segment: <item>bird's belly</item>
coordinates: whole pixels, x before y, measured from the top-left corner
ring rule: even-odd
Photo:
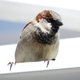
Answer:
[[[48,46],[44,45],[46,46],[42,46],[40,47],[38,46],[34,48],[34,46],[32,46],[32,48],[28,51],[24,54],[26,54],[25,57],[25,62],[29,62],[38,61],[42,61],[46,59],[51,59],[56,58],[56,56],[58,52],[58,48],[54,49],[54,46],[50,46],[49,44]]]
[[[38,61],[42,61],[46,59],[53,59],[54,58],[55,59],[58,52],[58,44],[46,45],[45,45],[38,43],[32,42],[30,42],[26,44],[21,44],[20,42],[21,46],[18,45],[16,51],[15,55],[15,59],[16,63],[25,62],[31,62]]]

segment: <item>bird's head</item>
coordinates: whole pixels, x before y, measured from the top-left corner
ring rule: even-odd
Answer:
[[[50,31],[51,29],[55,31],[58,31],[59,27],[63,25],[62,21],[61,23],[61,18],[59,14],[51,10],[45,10],[41,12],[37,15],[35,19],[37,22],[37,23],[41,25],[40,27],[42,30],[43,31]]]

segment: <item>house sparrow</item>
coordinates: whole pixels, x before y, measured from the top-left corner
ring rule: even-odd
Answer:
[[[59,14],[51,10],[45,10],[41,12],[35,17],[35,19],[31,22],[30,22],[26,25],[22,31],[19,41],[17,45],[16,51],[15,52],[15,63],[28,62],[41,61],[45,60],[43,61],[48,61],[47,63],[47,67],[49,63],[49,60],[55,60],[58,52],[59,44],[59,26],[63,25],[62,21],[61,23],[61,18]],[[11,68],[14,63],[14,62],[10,62],[7,64],[10,64],[10,71],[11,69]]]

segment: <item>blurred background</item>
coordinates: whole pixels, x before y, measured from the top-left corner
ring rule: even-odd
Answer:
[[[54,11],[60,14],[62,18],[63,24],[65,24],[61,27],[60,32],[60,39],[68,38],[79,37],[80,37],[80,7],[79,0],[0,0],[0,45],[11,44],[17,43],[19,39],[20,35],[20,34],[27,23],[33,20],[37,14],[43,10],[47,10],[49,9]]]

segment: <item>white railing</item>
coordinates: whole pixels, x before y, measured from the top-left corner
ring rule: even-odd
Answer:
[[[27,79],[30,80],[33,78],[36,80],[37,80],[37,78],[42,80],[47,79],[47,80],[55,78],[53,79],[56,80],[65,80],[65,78],[69,80],[75,80],[76,77],[76,80],[80,80],[79,71],[80,73],[80,36],[79,38],[63,39],[60,40],[60,46],[58,55],[56,59],[56,61],[50,61],[50,63],[47,69],[46,66],[47,63],[45,62],[44,64],[44,61],[39,62],[35,62],[17,63],[15,66],[14,64],[11,71],[9,71],[9,66],[7,66],[7,63],[11,61],[14,61],[14,54],[15,52],[16,44],[8,45],[0,46],[0,75],[1,73],[0,77],[0,80],[4,80],[8,78],[8,80],[14,77],[15,80],[22,78],[24,79],[27,78],[25,79],[29,78]],[[11,74],[12,73],[16,73],[15,74]],[[9,74],[7,73],[11,73]],[[29,75],[31,76],[28,76]]]

